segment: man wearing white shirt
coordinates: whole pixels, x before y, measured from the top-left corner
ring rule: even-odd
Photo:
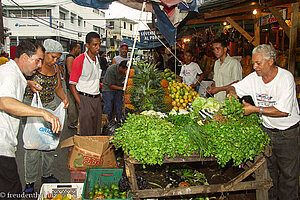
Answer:
[[[228,48],[227,47],[227,42],[223,40],[215,40],[212,42],[212,46],[213,52],[218,59],[218,60],[215,61],[214,68],[214,76],[213,78],[214,82],[212,87],[207,87],[207,92],[210,94],[215,94],[214,96],[217,100],[222,101],[223,101],[226,96],[226,89],[233,83],[238,81],[242,79],[242,68],[240,62],[235,59],[231,57],[227,53]]]
[[[71,73],[69,81],[70,87],[71,92],[74,97],[79,108],[80,135],[87,136],[101,135],[101,122],[102,110],[100,92],[100,84],[101,70],[99,61],[97,57],[100,51],[100,46],[101,42],[99,34],[95,32],[89,32],[86,37],[86,43],[87,51],[75,58],[73,62],[72,61]]]
[[[189,86],[193,87],[195,89],[200,83],[204,77],[204,75],[198,64],[194,62],[192,62],[193,60],[193,56],[191,51],[186,51],[184,55],[185,60],[185,64],[182,67],[179,75],[182,79],[183,82]],[[198,74],[200,76],[197,78]]]
[[[266,157],[269,172],[273,182],[273,186],[269,189],[269,200],[294,200],[298,199],[299,177],[300,165],[299,161],[300,151],[300,134],[299,123],[300,119],[299,110],[296,94],[296,88],[293,75],[288,71],[275,65],[276,55],[274,48],[269,45],[264,44],[256,47],[253,51],[252,61],[255,72],[252,73],[239,82],[234,84],[227,89],[228,96],[243,96],[250,95],[254,101],[255,107],[243,101],[245,114],[258,113],[261,117],[263,121],[263,128],[268,134],[271,140],[272,154],[270,157]]]
[[[27,84],[25,76],[31,76],[41,65],[44,55],[45,50],[42,45],[25,40],[20,42],[16,52],[16,58],[1,66],[0,71],[0,193],[2,194],[1,198],[5,199],[9,199],[9,194],[21,194],[22,192],[21,184],[15,158],[15,154],[18,141],[17,137],[20,121],[20,117],[25,116],[30,116],[43,117],[46,121],[50,122],[54,133],[58,133],[61,127],[60,123],[57,117],[54,116],[50,113],[44,110],[32,107],[22,103],[23,98]]]

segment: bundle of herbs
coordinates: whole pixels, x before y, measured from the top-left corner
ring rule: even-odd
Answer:
[[[222,107],[216,115],[222,115],[224,120],[219,121],[214,120],[210,120],[210,122],[200,126],[187,124],[184,129],[189,136],[193,144],[198,147],[196,151],[205,157],[212,156],[216,158],[218,163],[223,167],[231,160],[233,161],[233,165],[235,166],[239,165],[248,160],[253,160],[253,158],[261,152],[264,152],[264,147],[269,144],[269,136],[262,130],[261,126],[262,120],[255,114],[251,114],[247,116],[243,116],[242,104],[235,98],[227,98]]]

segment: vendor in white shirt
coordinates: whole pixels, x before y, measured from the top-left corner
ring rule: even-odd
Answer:
[[[243,96],[250,95],[255,103],[255,107],[243,101],[246,116],[252,113],[258,113],[263,121],[263,128],[268,134],[270,138],[270,144],[272,147],[272,156],[266,157],[269,173],[272,179],[273,185],[269,191],[269,200],[298,200],[300,163],[299,159],[300,153],[300,130],[299,123],[300,119],[298,102],[297,102],[295,81],[293,75],[288,71],[275,65],[276,55],[274,48],[269,45],[264,44],[258,46],[253,50],[252,61],[255,72],[252,73],[239,82],[234,84],[227,89],[228,97],[233,96]]]
[[[185,64],[182,66],[181,71],[179,76],[180,76],[183,82],[189,86],[193,87],[195,89],[200,83],[204,77],[204,75],[198,64],[192,61],[194,58],[191,51],[186,51],[184,55],[185,60]]]

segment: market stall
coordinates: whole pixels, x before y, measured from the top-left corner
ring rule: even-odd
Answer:
[[[198,9],[198,14],[189,15],[181,24],[178,29],[178,33],[177,40],[183,45],[194,50],[199,49],[196,55],[202,52],[206,54],[208,57],[212,57],[209,47],[209,43],[216,38],[222,38],[230,41],[230,56],[240,56],[248,60],[246,56],[251,55],[251,50],[256,46],[260,44],[272,44],[277,51],[277,57],[276,64],[287,69],[297,76],[299,73],[296,66],[299,66],[299,50],[296,50],[297,46],[297,36],[298,25],[299,5],[296,1],[238,1],[234,0],[220,1],[215,0],[203,3]],[[243,60],[242,63],[245,76],[253,70],[250,63]],[[209,65],[203,65],[202,67],[206,69]]]

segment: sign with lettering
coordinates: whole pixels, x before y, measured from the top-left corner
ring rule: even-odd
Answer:
[[[262,26],[277,22],[276,18],[271,14],[267,14],[269,15],[266,15],[260,18],[260,26]],[[285,21],[287,14],[287,9],[281,9],[283,10],[279,10],[280,15],[282,16]]]
[[[163,38],[163,37],[159,31],[155,30],[141,30],[143,31],[139,31],[140,38],[140,42],[158,41],[157,37],[161,39]]]

